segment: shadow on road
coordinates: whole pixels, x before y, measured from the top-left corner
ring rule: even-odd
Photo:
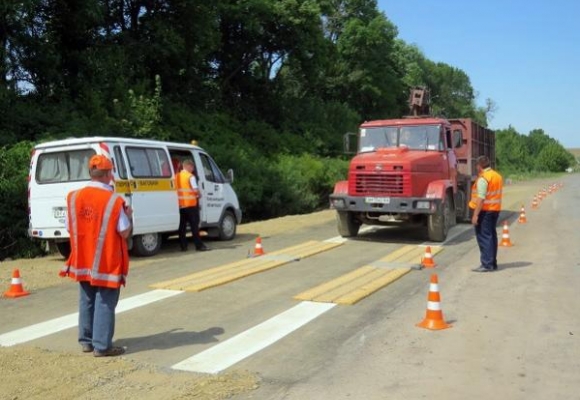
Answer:
[[[163,332],[151,335],[134,337],[115,340],[115,346],[127,347],[127,353],[134,353],[146,350],[159,349],[167,349],[174,348],[186,345],[197,344],[202,344],[219,342],[219,339],[215,337],[224,333],[224,329],[220,327],[212,327],[200,332],[192,331],[183,331],[180,327]]]
[[[515,268],[519,268],[526,267],[530,266],[534,264],[533,262],[521,261],[516,261],[518,262],[504,263],[498,262],[498,271],[500,271],[504,269]]]

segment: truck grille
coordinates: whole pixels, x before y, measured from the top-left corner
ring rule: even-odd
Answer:
[[[410,196],[410,174],[395,173],[389,174],[382,174],[356,173],[353,179],[349,179],[349,194],[353,195],[374,196]]]

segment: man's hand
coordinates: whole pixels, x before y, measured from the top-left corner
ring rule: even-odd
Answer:
[[[130,219],[132,218],[133,210],[131,206],[127,205],[124,206],[124,211],[128,218]]]
[[[477,215],[474,213],[471,220],[472,225],[477,226],[478,222],[478,215]]]

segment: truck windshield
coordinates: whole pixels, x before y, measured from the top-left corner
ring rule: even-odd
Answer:
[[[418,126],[377,127],[369,128],[362,128],[359,137],[359,152],[371,152],[383,147],[407,147],[413,150],[430,150],[439,151],[445,148],[440,132],[440,125],[420,125]]]

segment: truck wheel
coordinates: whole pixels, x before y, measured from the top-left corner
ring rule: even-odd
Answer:
[[[159,252],[161,245],[161,236],[157,233],[148,233],[150,234],[137,235],[132,237],[132,254],[136,256],[145,257],[153,256]]]
[[[456,221],[455,213],[452,209],[451,197],[447,193],[445,201],[440,209],[434,214],[428,216],[428,240],[436,242],[443,242],[446,238],[450,228]]]
[[[358,221],[355,220],[353,213],[349,212],[337,212],[337,226],[339,234],[343,237],[353,237],[357,236],[359,229],[361,225]]]
[[[64,242],[56,242],[56,246],[60,254],[66,259],[68,259],[69,256],[71,251],[70,242],[68,241]]]
[[[456,223],[466,223],[471,221],[471,211],[468,206],[468,202],[467,197],[465,190],[459,189],[455,200],[457,205],[460,205],[456,209]]]
[[[221,219],[219,223],[219,240],[231,240],[236,236],[237,223],[236,219],[234,215],[231,211],[225,211],[225,212]]]

